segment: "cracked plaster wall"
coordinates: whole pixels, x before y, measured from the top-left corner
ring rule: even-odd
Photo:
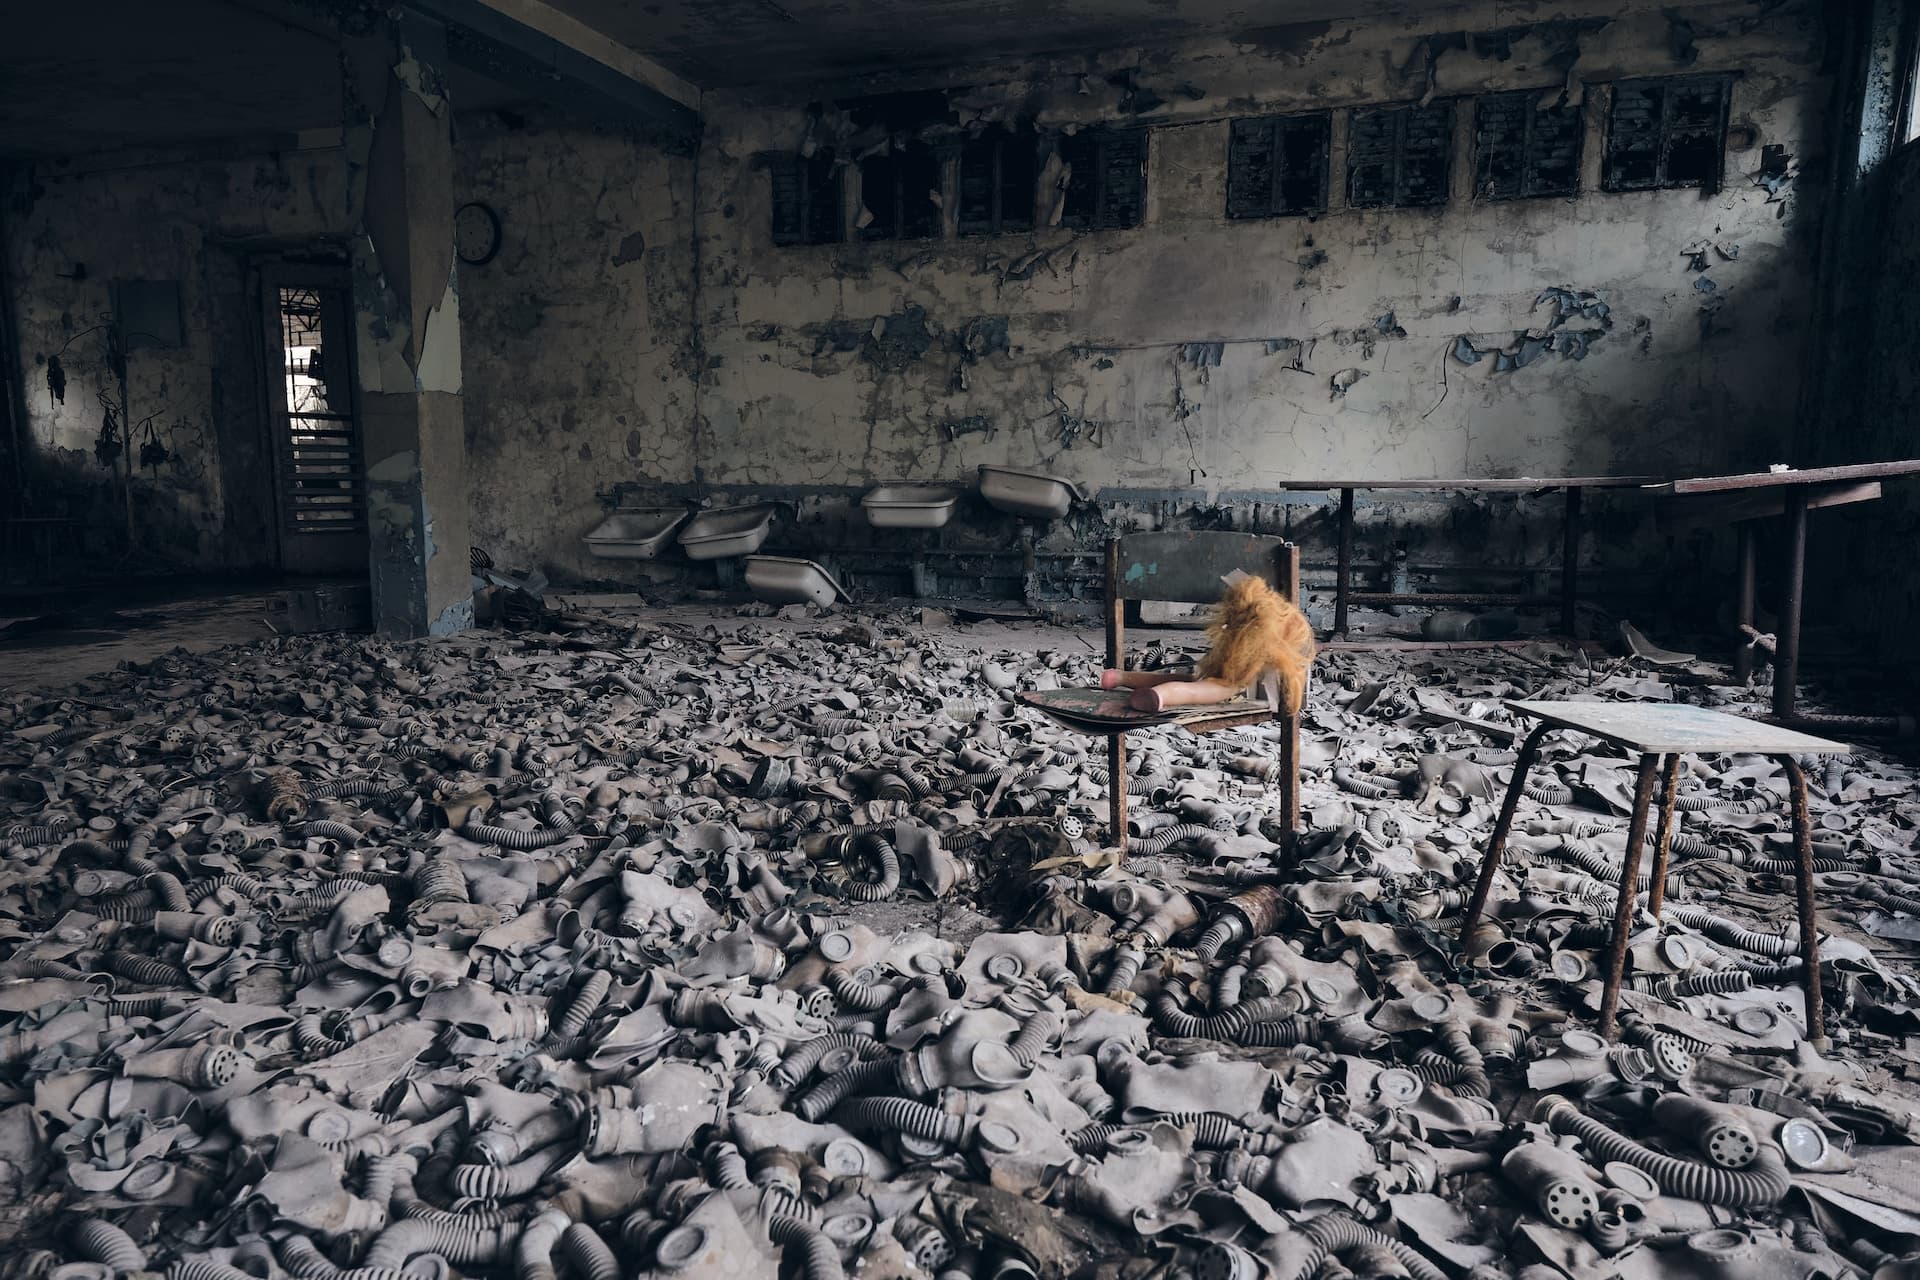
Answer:
[[[950,99],[963,119],[1036,118],[1043,128],[1122,118],[1125,67],[1154,99],[1145,225],[1133,230],[783,248],[769,242],[769,184],[755,153],[796,150],[808,130],[805,109],[709,94],[700,176],[701,338],[706,354],[695,459],[708,483],[757,487],[859,485],[882,479],[969,480],[980,462],[1043,468],[1079,481],[1103,497],[1183,489],[1203,504],[1302,478],[1710,472],[1778,461],[1790,433],[1813,274],[1814,209],[1755,183],[1766,145],[1813,165],[1828,93],[1819,7],[1806,3],[1626,10],[1620,5],[1488,8],[1276,31],[1258,43],[1211,43],[988,68]],[[1343,207],[1345,113],[1335,111],[1331,211],[1322,217],[1230,222],[1224,215],[1229,117],[1416,99],[1429,84],[1426,35],[1515,25],[1530,17],[1587,18],[1571,79],[1576,87],[1632,76],[1735,70],[1724,188],[1607,194],[1598,190],[1605,92],[1586,94],[1587,142],[1579,197],[1494,203],[1469,199],[1471,94],[1565,84],[1566,24],[1517,35],[1505,60],[1453,49],[1432,62],[1433,91],[1459,98],[1451,199],[1443,209],[1351,210]],[[1614,323],[1580,362],[1556,354],[1507,374],[1450,358],[1459,335],[1497,346],[1547,321],[1535,298],[1552,285],[1598,294]],[[924,310],[926,350],[861,342],[878,317],[916,323]],[[968,360],[967,335],[1004,318],[1007,348]],[[1736,261],[1709,251],[1702,273],[1684,251],[1705,241],[1735,249]],[[1216,365],[1182,355],[1190,343],[1224,343]]]
[[[502,249],[490,264],[459,268],[463,383],[474,539],[509,564],[542,564],[550,573],[589,576],[596,570],[577,540],[599,518],[595,493],[625,480],[692,480],[691,158],[670,156],[621,134],[573,128],[506,130],[481,117],[462,121],[456,198],[488,200],[503,216]],[[187,345],[175,351],[134,351],[130,365],[134,417],[163,407],[162,434],[175,459],[136,475],[135,506],[144,547],[182,567],[224,569],[273,563],[275,528],[260,419],[258,310],[240,251],[346,235],[347,176],[341,151],[329,149],[250,159],[194,162],[158,157],[132,165],[77,164],[23,173],[6,189],[8,274],[16,293],[41,509],[71,511],[104,530],[91,550],[114,548],[122,517],[116,482],[91,456],[101,417],[93,392],[111,382],[107,363],[91,340],[61,356],[68,381],[63,405],[46,392],[44,359],[72,334],[109,315],[109,284],[117,277],[180,280]],[[87,278],[66,280],[79,261]]]
[[[1071,477],[1142,522],[1176,522],[1215,502],[1208,519],[1252,523],[1250,497],[1291,478],[1705,471],[1767,464],[1784,449],[1804,351],[1817,203],[1754,184],[1765,145],[1816,167],[1827,91],[1820,12],[1811,4],[1687,6],[1689,49],[1666,11],[1596,4],[1427,12],[1414,21],[1317,24],[1228,41],[954,70],[962,118],[1034,118],[1047,129],[1124,118],[1122,69],[1136,67],[1135,102],[1153,94],[1146,224],[1132,230],[779,249],[769,242],[768,180],[754,153],[795,148],[807,129],[804,105],[711,94],[701,155],[676,158],[614,131],[462,118],[455,199],[485,199],[503,218],[500,256],[458,272],[474,540],[508,563],[567,577],[618,577],[621,567],[585,557],[578,543],[618,484],[660,494],[780,492],[830,526],[864,484],[887,479],[969,481],[981,462],[1043,467]],[[31,200],[13,191],[8,240],[28,360],[100,310],[113,275],[182,279],[190,338],[185,352],[135,354],[135,398],[205,422],[225,391],[211,384],[207,238],[336,234],[345,203],[338,152],[39,180]],[[1598,192],[1603,93],[1590,94],[1580,197],[1485,204],[1468,199],[1471,94],[1566,84],[1567,21],[1515,34],[1505,60],[1454,48],[1428,59],[1428,35],[1514,26],[1534,19],[1581,20],[1573,88],[1626,76],[1738,70],[1723,191]],[[1224,217],[1227,120],[1236,116],[1407,100],[1429,87],[1462,98],[1451,201],[1441,210],[1344,209],[1344,112],[1335,111],[1331,211],[1321,218],[1231,222]],[[1516,564],[1552,563],[1558,540],[1517,526],[1497,501],[1363,503],[1362,564],[1396,540],[1458,543],[1461,529],[1490,530]],[[1609,305],[1614,325],[1579,363],[1555,354],[1508,374],[1450,358],[1461,334],[1494,346],[1547,319],[1534,300],[1550,285],[1594,292]],[[248,563],[232,478],[191,443],[201,463],[149,486],[189,558],[204,565]],[[1632,497],[1594,504],[1602,555],[1651,574],[1690,545]],[[32,395],[34,435],[78,474],[100,472],[88,453],[97,424],[85,364],[70,360],[66,406]],[[1266,493],[1261,528],[1324,533],[1324,497],[1303,493],[1281,510]],[[851,527],[781,533],[793,550],[861,533]],[[1696,273],[1683,251],[1704,241],[1740,250]],[[895,324],[882,361],[866,358],[862,337],[884,316]],[[1010,546],[1011,529],[982,525],[979,544]],[[57,279],[76,260],[89,263],[85,283]],[[1218,364],[1187,345],[1219,342]],[[1059,529],[1055,544],[1099,534]]]
[[[483,200],[500,212],[502,245],[493,262],[460,268],[463,377],[474,539],[504,565],[542,566],[550,575],[592,577],[606,570],[586,556],[578,539],[601,518],[596,494],[622,482],[678,483],[694,479],[691,201],[693,160],[668,155],[619,133],[549,128],[510,130],[476,124],[467,130],[458,153],[457,200]]]
[[[337,151],[314,150],[241,160],[186,161],[135,157],[39,166],[17,173],[5,188],[7,277],[13,287],[36,477],[35,512],[71,514],[85,521],[90,549],[119,548],[124,519],[117,479],[92,456],[103,415],[95,393],[118,390],[98,334],[78,339],[59,357],[67,379],[63,404],[48,392],[45,360],[83,330],[111,318],[110,285],[117,278],[179,281],[185,342],[177,350],[135,349],[128,359],[130,417],[136,422],[153,412],[160,440],[173,456],[159,467],[134,469],[135,529],[141,552],[190,568],[241,568],[273,561],[270,490],[256,478],[269,463],[258,428],[261,392],[254,303],[236,247],[340,235],[344,216],[344,176]]]

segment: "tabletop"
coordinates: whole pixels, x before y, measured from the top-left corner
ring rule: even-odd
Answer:
[[[1724,476],[1699,477],[1647,484],[1651,492],[1678,495],[1716,493],[1743,490],[1839,483],[1902,475],[1920,474],[1920,460],[1909,459],[1818,468],[1755,472]]]
[[[1587,733],[1644,753],[1726,752],[1767,755],[1793,754],[1834,755],[1849,753],[1849,746],[1755,720],[1685,704],[1655,703],[1507,700],[1508,709],[1554,726]]]
[[[1431,491],[1462,490],[1523,492],[1559,488],[1646,488],[1661,484],[1657,476],[1586,476],[1582,477],[1512,477],[1504,478],[1289,480],[1279,483],[1278,488],[1297,491],[1351,489]]]

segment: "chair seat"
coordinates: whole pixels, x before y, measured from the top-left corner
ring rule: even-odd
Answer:
[[[1275,712],[1264,703],[1242,698],[1223,703],[1182,707],[1161,711],[1142,711],[1128,705],[1129,691],[1092,688],[1067,688],[1019,692],[1016,700],[1073,731],[1091,735],[1109,735],[1164,725],[1176,725],[1196,733],[1271,720]]]

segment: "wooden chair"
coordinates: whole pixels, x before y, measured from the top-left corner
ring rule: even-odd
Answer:
[[[1128,602],[1150,600],[1212,605],[1224,594],[1226,576],[1236,570],[1264,578],[1289,601],[1299,599],[1299,551],[1296,545],[1277,537],[1220,532],[1161,532],[1137,534],[1108,540],[1105,559],[1106,661],[1110,668],[1125,669],[1125,627]],[[1299,812],[1298,719],[1261,701],[1246,699],[1209,706],[1192,706],[1162,713],[1134,712],[1125,708],[1126,690],[1050,690],[1022,693],[1019,700],[1077,732],[1109,737],[1110,841],[1124,851],[1127,845],[1126,729],[1171,724],[1197,734],[1276,719],[1283,725],[1280,765],[1283,817],[1288,832],[1297,829]]]

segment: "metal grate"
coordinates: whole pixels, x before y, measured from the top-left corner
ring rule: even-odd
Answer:
[[[941,228],[941,177],[939,163],[930,144],[914,141],[860,161],[862,203],[873,219],[860,231],[864,240],[908,240],[937,238]]]
[[[278,291],[286,412],[277,443],[281,453],[282,517],[288,533],[328,533],[357,532],[365,528],[365,501],[359,432],[351,411],[352,386],[346,342],[345,290],[282,286]]]
[[[1607,191],[1696,187],[1715,193],[1721,186],[1732,78],[1722,74],[1617,83],[1612,89],[1602,186]]]
[[[835,167],[833,152],[823,149],[810,156],[782,154],[768,156],[766,161],[771,180],[772,240],[778,246],[838,243],[842,240],[841,176]]]
[[[1436,206],[1447,203],[1453,128],[1453,104],[1444,100],[1424,106],[1357,108],[1350,113],[1348,148],[1348,204],[1355,208]]]
[[[1227,211],[1230,218],[1254,218],[1280,216],[1313,216],[1326,212],[1331,118],[1327,112],[1300,115],[1234,120],[1230,129]]]
[[[1031,231],[1033,226],[1037,175],[1037,139],[1031,130],[1014,132],[996,125],[965,142],[960,149],[957,224],[960,235],[988,235]]]
[[[1569,105],[1541,108],[1539,92],[1525,91],[1484,96],[1475,102],[1475,197],[1492,200],[1571,195],[1578,192],[1584,128],[1580,110]]]
[[[1058,143],[1060,157],[1072,167],[1065,194],[1062,224],[1079,231],[1138,227],[1145,218],[1147,131],[1141,128],[1088,130],[1062,138]]]

